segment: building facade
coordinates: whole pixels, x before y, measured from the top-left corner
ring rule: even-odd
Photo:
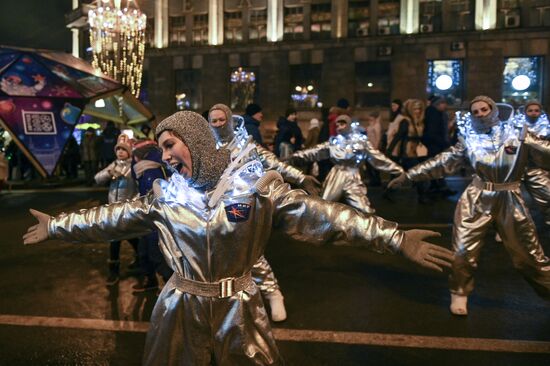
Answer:
[[[227,103],[240,113],[248,102],[254,101],[262,106],[267,119],[273,120],[289,106],[294,106],[305,116],[318,113],[322,106],[330,107],[340,98],[347,98],[359,113],[373,108],[388,107],[391,99],[425,98],[430,94],[445,94],[456,108],[481,93],[516,105],[526,99],[537,98],[550,107],[550,94],[545,86],[550,85],[550,0],[449,0],[439,1],[405,0],[397,1],[373,0],[143,0],[138,4],[148,17],[148,24],[143,96],[160,119],[180,109],[192,109],[200,112],[219,102]],[[82,54],[86,48],[86,26],[73,21],[71,25],[75,32],[75,43]],[[87,3],[76,2],[73,18],[78,11],[85,17]]]

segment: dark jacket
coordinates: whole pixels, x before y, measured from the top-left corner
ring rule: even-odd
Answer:
[[[248,134],[254,139],[257,144],[263,145],[263,142],[261,134],[259,129],[260,123],[260,122],[248,115],[244,115],[244,122],[245,128]]]
[[[299,127],[296,122],[292,122],[283,117],[280,117],[277,124],[278,131],[275,137],[274,146],[274,151],[277,156],[280,156],[279,148],[281,143],[287,143],[292,145],[293,151],[297,151],[302,148],[303,140],[303,136],[301,131]],[[293,136],[295,140],[293,144],[291,141]]]
[[[422,141],[427,148],[429,156],[434,156],[447,149],[450,145],[448,130],[448,117],[447,113],[439,111],[434,106],[429,106],[425,112],[425,118],[424,122],[425,124]]]
[[[152,149],[141,162],[132,161],[132,177],[137,181],[138,185],[139,194],[144,195],[148,193],[152,190],[154,181],[157,179],[167,179],[168,175],[164,167],[164,164],[162,160],[162,152],[158,149]],[[158,167],[153,168],[144,170],[140,176],[137,176],[135,166],[136,168],[136,164],[143,164],[146,162],[154,162],[160,164]]]

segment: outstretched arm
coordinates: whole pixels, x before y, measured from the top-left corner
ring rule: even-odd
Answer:
[[[369,164],[377,170],[397,175],[404,173],[403,168],[397,164],[377,149],[373,147],[369,141],[366,141],[367,160]]]
[[[445,176],[453,173],[459,169],[463,164],[465,160],[465,145],[461,142],[459,142],[438,155],[419,164],[408,170],[406,173],[402,174],[388,183],[388,188],[395,188],[400,186],[409,180],[412,181],[423,181],[441,178]]]
[[[154,230],[153,222],[156,216],[160,216],[154,206],[154,199],[152,193],[132,200],[100,206],[67,214],[63,213],[55,217],[33,210],[30,212],[39,220],[38,224],[30,227],[24,237],[24,244],[34,244],[50,239],[56,239],[74,242],[93,242],[114,240],[142,236]]]
[[[537,166],[541,168],[546,170],[550,170],[550,140],[541,138],[530,132],[526,132],[524,143],[529,147],[529,160]]]
[[[315,162],[327,159],[330,157],[329,146],[330,148],[330,144],[328,141],[317,145],[311,148],[303,150],[300,150],[294,153],[290,158],[291,161],[304,162]]]
[[[275,170],[280,173],[285,181],[299,186],[312,195],[319,195],[320,187],[320,183],[312,176],[307,175],[298,169],[287,163],[280,161],[276,155],[267,149],[257,144],[256,148],[261,162],[265,170]]]
[[[414,230],[406,231],[398,230],[397,223],[387,221],[377,216],[363,214],[350,207],[342,204],[326,201],[310,196],[299,190],[291,190],[289,186],[275,177],[264,188],[257,190],[260,194],[270,199],[273,203],[273,222],[274,228],[281,230],[296,240],[316,244],[329,244],[361,246],[380,253],[393,253],[400,252],[408,259],[422,266],[441,271],[443,266],[449,266],[452,259],[452,253],[448,250],[428,243],[423,240],[428,237],[440,234],[434,232]]]
[[[305,174],[298,169],[287,163],[280,161],[276,155],[267,149],[257,144],[256,148],[261,162],[265,170],[276,170],[282,175],[284,180],[290,183],[295,184],[301,184],[305,177]]]

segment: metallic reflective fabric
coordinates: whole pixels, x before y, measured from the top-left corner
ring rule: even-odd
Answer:
[[[525,187],[539,207],[543,215],[545,223],[550,228],[550,172],[544,169],[529,167],[524,176]]]
[[[288,184],[275,179],[263,190],[237,193],[231,188],[212,209],[207,204],[211,192],[203,192],[181,185],[196,196],[196,204],[187,199],[166,201],[163,189],[155,188],[156,195],[150,194],[132,200],[61,215],[51,219],[49,223],[49,238],[81,242],[93,242],[141,236],[156,229],[159,234],[159,244],[168,264],[179,276],[197,281],[214,282],[230,277],[239,277],[248,272],[260,259],[272,229],[280,230],[296,240],[315,244],[336,243],[363,247],[379,252],[397,252],[405,234],[397,229],[397,224],[372,215],[364,215],[347,206],[312,197],[300,190],[292,190]],[[145,347],[144,365],[210,365],[212,361],[217,365],[277,365],[282,363],[257,286],[222,299],[192,295],[180,292],[170,280],[162,291],[154,308]],[[241,212],[233,212],[232,207],[238,207]],[[178,197],[183,193],[179,190],[173,197]]]
[[[258,261],[254,265],[251,270],[253,277],[254,281],[260,289],[263,296],[265,296],[272,293],[280,288],[278,282],[270,265],[266,258],[262,255]]]
[[[265,170],[275,170],[279,172],[282,176],[285,181],[292,184],[299,185],[304,181],[305,175],[303,172],[289,164],[284,162],[280,161],[276,155],[267,149],[259,145],[256,145],[257,150],[259,158],[263,165]]]
[[[495,226],[514,264],[540,296],[550,300],[550,260],[545,255],[538,239],[534,223],[526,207],[517,183],[508,185],[511,190],[485,190],[478,188],[479,184],[472,184],[467,187],[457,204],[454,217],[453,236],[453,246],[455,257],[450,283],[451,292],[462,295],[467,295],[473,290],[474,284],[473,274],[476,269],[481,248],[488,230]],[[522,178],[528,163],[550,165],[550,144],[524,131],[520,134],[509,129],[505,122],[491,129],[490,133],[481,135],[466,133],[455,146],[409,170],[406,175],[413,181],[427,180],[440,178],[455,171],[464,163],[469,161],[478,177],[485,183],[508,183],[517,182]]]
[[[403,173],[403,169],[371,145],[367,140],[365,135],[353,132],[345,136],[339,135],[326,142],[305,150],[301,150],[292,155],[293,160],[309,162],[315,162],[330,158],[335,165],[331,170],[323,183],[321,197],[326,200],[337,202],[341,201],[367,214],[373,214],[375,211],[367,197],[367,189],[359,173],[359,166],[366,161],[373,167],[378,170],[397,175]]]
[[[531,166],[530,166],[524,176],[524,182],[527,190],[538,205],[544,217],[545,223],[550,228],[550,171]],[[550,123],[549,123],[547,114],[543,114],[534,122],[530,122],[526,123],[525,115],[520,115],[524,118],[518,118],[518,124],[524,125],[528,128],[529,132],[541,138],[550,139]]]
[[[236,128],[232,138],[229,140],[217,139],[217,148],[225,148],[229,150],[233,160],[245,148],[251,144],[255,146],[258,157],[263,166],[266,171],[275,170],[282,174],[285,179],[290,178],[290,182],[297,183],[295,178],[302,176],[301,180],[303,180],[303,174],[297,169],[285,163],[279,161],[275,155],[268,150],[256,144],[248,135],[243,125],[241,125]],[[262,295],[266,296],[275,291],[280,289],[278,282],[270,265],[263,255],[258,262],[253,266],[251,270],[254,281],[261,290]]]

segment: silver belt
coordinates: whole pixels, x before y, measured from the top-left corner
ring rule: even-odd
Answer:
[[[515,190],[520,188],[521,181],[502,183],[496,183],[483,181],[480,177],[476,175],[473,179],[472,183],[476,188],[489,191],[510,191]]]
[[[183,292],[198,296],[224,298],[230,297],[239,292],[254,286],[254,283],[250,271],[240,277],[235,278],[233,277],[225,278],[219,281],[210,283],[197,281],[181,277],[181,275],[174,273],[171,280],[177,289]]]

